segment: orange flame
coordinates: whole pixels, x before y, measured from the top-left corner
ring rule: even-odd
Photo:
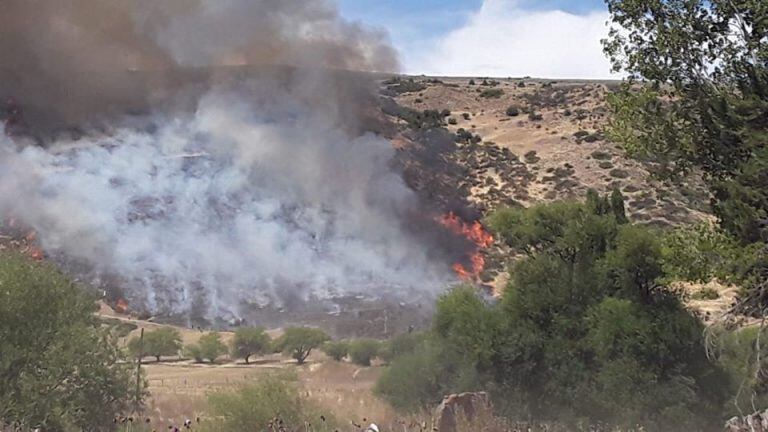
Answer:
[[[42,261],[44,258],[44,254],[43,250],[37,247],[31,247],[29,250],[29,257],[36,261]]]
[[[494,239],[492,235],[486,231],[480,222],[476,221],[469,225],[452,212],[449,213],[439,218],[438,222],[447,229],[456,234],[464,237],[476,245],[476,251],[470,256],[471,270],[468,270],[462,263],[455,263],[452,267],[460,279],[466,281],[471,281],[478,280],[480,275],[485,267],[485,259],[480,250],[493,246]]]
[[[117,300],[117,301],[114,308],[114,311],[118,313],[123,314],[127,312],[129,307],[128,301],[122,298],[121,298]]]

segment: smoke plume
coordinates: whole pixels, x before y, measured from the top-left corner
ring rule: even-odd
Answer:
[[[59,130],[76,126],[85,133],[63,134],[38,146],[21,136],[0,136],[0,215],[14,215],[36,230],[47,253],[65,263],[82,263],[92,282],[108,279],[119,285],[133,305],[165,313],[193,313],[206,317],[237,317],[244,304],[282,304],[352,295],[402,298],[439,293],[449,275],[446,259],[411,224],[429,218],[390,162],[395,152],[385,139],[364,131],[374,95],[372,82],[354,72],[391,71],[397,67],[396,55],[383,34],[343,21],[331,2],[320,0],[136,0],[124,3],[106,0],[5,0],[0,17],[0,96],[12,96],[20,105],[30,129]]]

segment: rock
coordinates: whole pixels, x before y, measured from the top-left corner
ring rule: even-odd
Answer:
[[[729,432],[768,432],[768,409],[762,412],[758,412],[743,418],[735,417],[731,418],[724,426],[724,431]]]
[[[436,432],[456,432],[458,424],[457,421],[461,415],[468,421],[474,420],[476,416],[488,413],[492,410],[492,406],[489,395],[485,392],[470,392],[446,396],[436,410],[435,415]]]

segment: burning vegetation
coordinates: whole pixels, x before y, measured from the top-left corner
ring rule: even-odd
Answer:
[[[478,220],[468,224],[454,213],[450,212],[437,219],[439,223],[448,230],[456,235],[463,237],[470,241],[475,247],[469,257],[469,267],[461,262],[457,262],[452,265],[453,270],[460,279],[467,282],[479,282],[481,273],[485,270],[485,261],[484,252],[493,245],[494,241],[493,237],[483,226]]]

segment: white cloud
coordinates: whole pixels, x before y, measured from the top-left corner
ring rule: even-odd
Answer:
[[[583,15],[578,15],[556,10],[546,11],[533,11],[522,9],[516,0],[485,0],[482,8],[471,17],[465,26],[450,33],[418,55],[408,56],[407,72],[415,74],[465,76],[477,76],[514,77],[527,76],[551,78],[618,78],[610,73],[610,65],[603,52],[600,40],[607,35],[609,14],[604,11],[597,11]]]

